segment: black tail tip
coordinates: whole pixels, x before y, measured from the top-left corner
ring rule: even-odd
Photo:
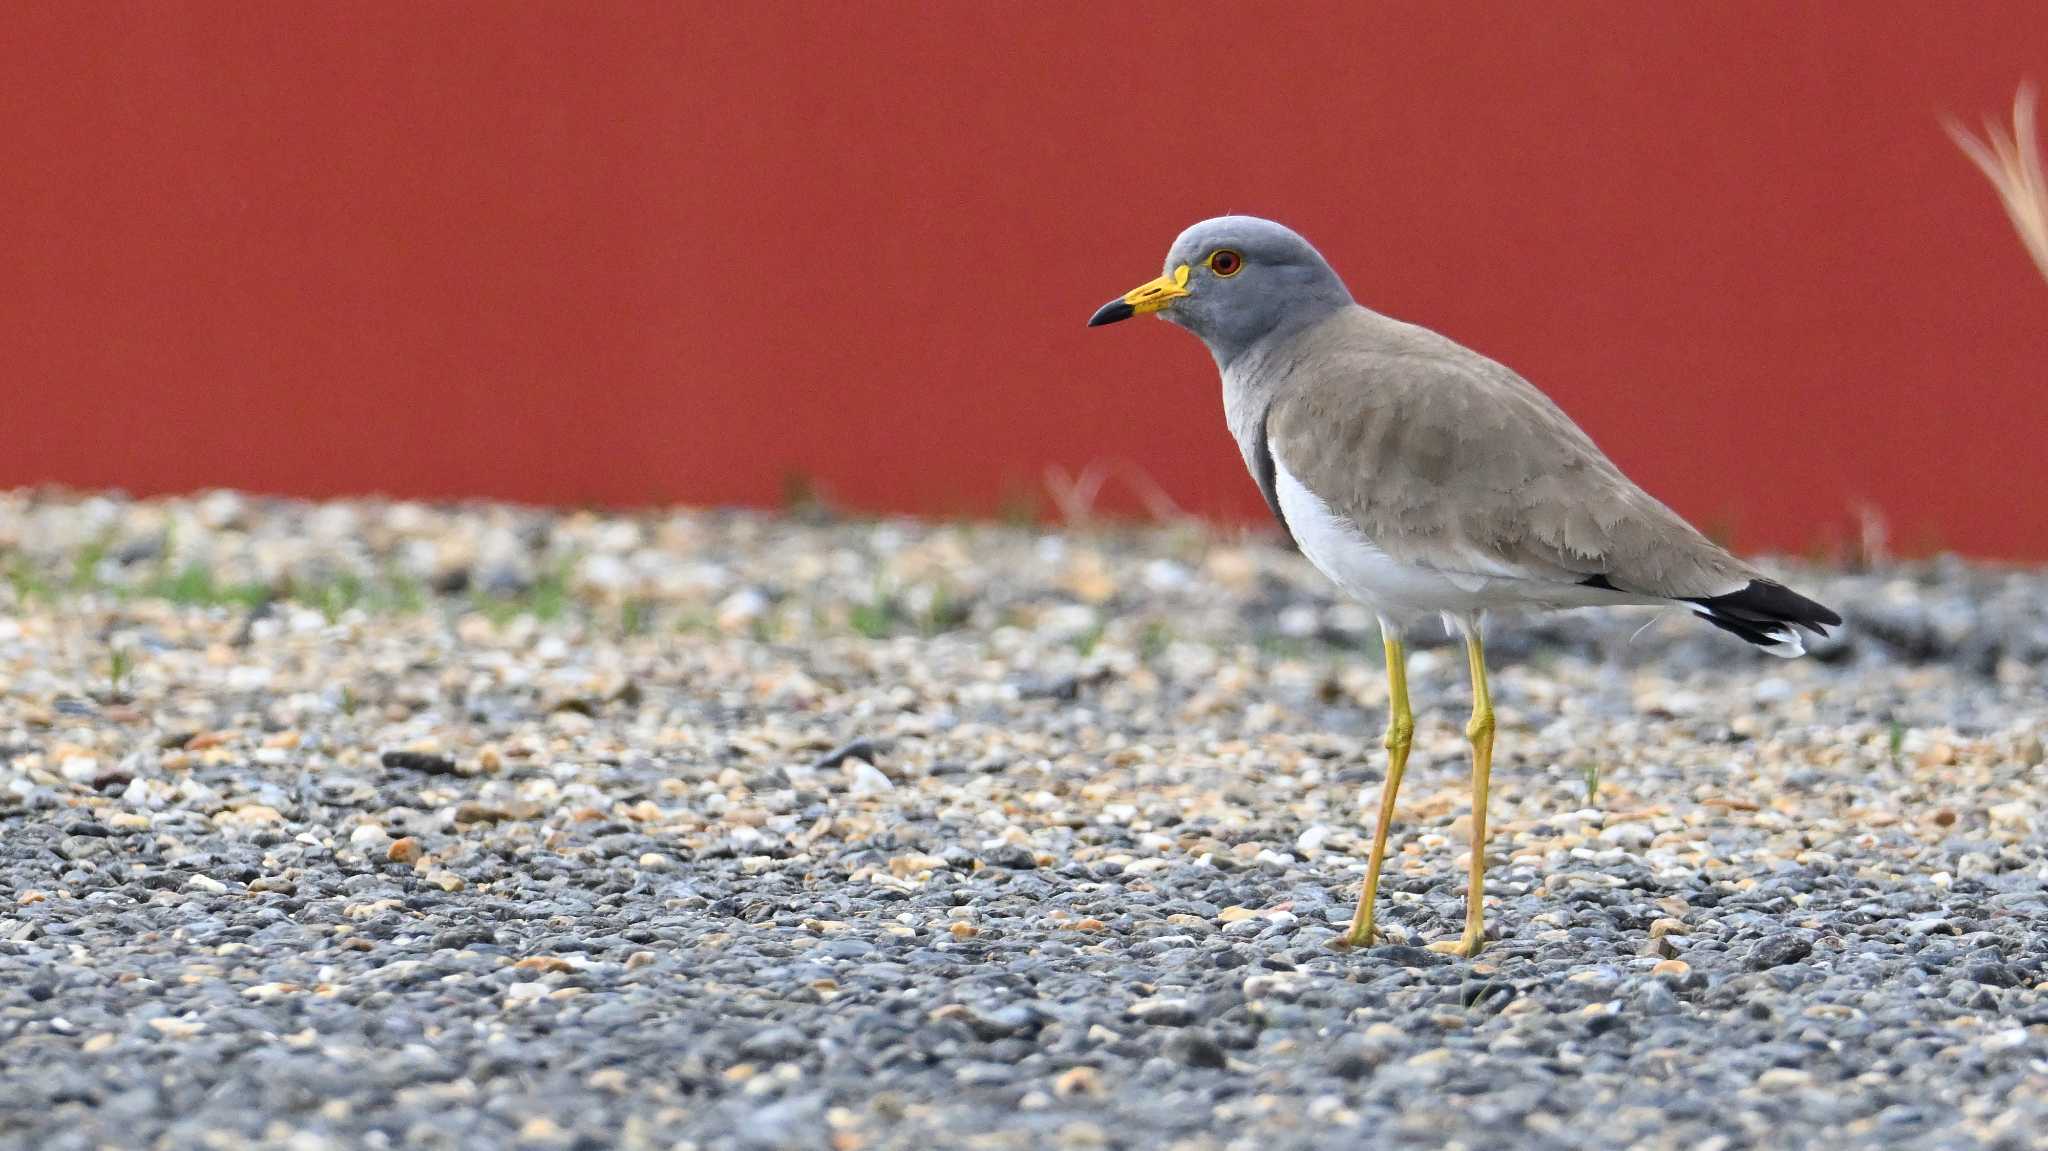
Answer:
[[[1768,648],[1800,647],[1794,628],[1802,628],[1824,638],[1829,634],[1827,629],[1842,624],[1841,616],[1829,608],[1769,579],[1754,579],[1739,591],[1711,597],[1689,597],[1686,601],[1695,604],[1700,617],[1752,644]]]

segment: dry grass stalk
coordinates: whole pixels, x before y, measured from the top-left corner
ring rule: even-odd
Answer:
[[[2030,83],[2021,85],[2014,100],[2011,136],[2005,135],[1999,124],[1987,118],[1982,140],[1950,118],[1945,125],[1950,136],[1996,188],[2021,239],[2044,277],[2048,279],[2048,187],[2035,120],[2036,88]]]
[[[1094,506],[1106,482],[1114,476],[1121,475],[1152,521],[1159,523],[1179,522],[1189,517],[1154,479],[1134,463],[1121,460],[1101,460],[1090,464],[1077,475],[1071,475],[1059,465],[1048,465],[1045,474],[1045,487],[1065,523],[1071,526],[1084,526],[1095,521]]]

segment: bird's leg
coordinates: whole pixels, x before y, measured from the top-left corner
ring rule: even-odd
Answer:
[[[1409,703],[1406,680],[1405,649],[1397,633],[1390,631],[1383,625],[1385,660],[1389,685],[1389,720],[1383,743],[1389,754],[1388,768],[1383,784],[1378,817],[1370,852],[1368,869],[1358,907],[1345,941],[1349,946],[1369,946],[1374,940],[1374,903],[1397,794],[1411,745],[1414,723]]]
[[[1430,949],[1468,957],[1475,955],[1483,945],[1483,905],[1488,796],[1491,758],[1495,729],[1495,720],[1486,679],[1483,644],[1476,625],[1466,628],[1468,660],[1473,692],[1473,710],[1466,729],[1473,756],[1471,833],[1471,850],[1465,928],[1458,943],[1441,942],[1432,945]]]

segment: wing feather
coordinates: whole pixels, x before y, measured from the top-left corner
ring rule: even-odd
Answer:
[[[1600,575],[1622,591],[1668,597],[1721,595],[1745,585],[1755,573],[1625,477],[1555,403],[1506,367],[1422,328],[1357,308],[1308,331],[1266,416],[1266,432],[1293,474],[1393,558],[1447,572],[1499,574],[1572,583]]]

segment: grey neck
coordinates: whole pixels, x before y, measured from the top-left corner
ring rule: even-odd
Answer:
[[[1214,344],[1209,345],[1220,371],[1226,419],[1249,468],[1253,466],[1257,452],[1264,448],[1259,439],[1268,409],[1278,397],[1280,387],[1301,360],[1300,338],[1310,329],[1330,319],[1334,314],[1357,307],[1348,298],[1330,307],[1303,308],[1258,339],[1228,353]]]
[[[1299,333],[1320,323],[1334,313],[1354,306],[1354,301],[1340,283],[1333,282],[1328,290],[1293,302],[1282,318],[1257,333],[1242,335],[1226,331],[1202,332],[1201,337],[1221,371],[1228,373],[1232,365],[1248,357],[1259,358],[1271,349],[1286,347]]]

